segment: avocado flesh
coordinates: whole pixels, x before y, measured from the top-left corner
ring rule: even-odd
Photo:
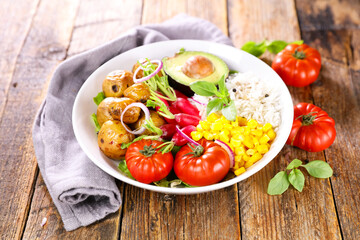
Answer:
[[[216,83],[220,80],[223,75],[225,75],[225,79],[228,75],[229,71],[228,67],[224,61],[218,57],[212,54],[204,52],[194,51],[185,51],[185,52],[177,54],[172,58],[166,57],[162,59],[164,65],[164,69],[167,74],[174,80],[181,84],[188,86],[193,82],[198,81],[206,81]],[[182,72],[182,67],[189,58],[193,56],[197,56],[198,55],[205,57],[211,61],[214,67],[214,72],[210,75],[206,77],[198,79],[192,78],[189,77]]]

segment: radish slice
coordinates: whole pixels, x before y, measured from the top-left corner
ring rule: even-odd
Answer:
[[[142,127],[137,130],[132,131],[132,130],[127,128],[126,124],[124,124],[123,119],[125,113],[129,108],[134,107],[138,107],[142,109],[144,111],[145,115],[145,120],[148,120],[150,117],[150,113],[149,109],[142,103],[136,102],[134,103],[132,103],[125,108],[122,113],[120,119],[122,124],[126,130],[126,131],[135,135],[136,135],[140,134],[144,132],[146,128],[142,126]]]
[[[200,144],[195,141],[187,135],[181,131],[181,130],[177,124],[176,128],[177,132],[183,137],[191,143],[195,145],[195,146],[199,146]]]
[[[225,143],[219,140],[215,140],[215,143],[219,144],[221,147],[225,149],[229,156],[230,160],[230,168],[234,167],[235,163],[235,155],[231,148]]]
[[[193,96],[191,99],[191,100],[201,105],[205,106],[208,104],[202,103],[199,101],[195,99],[194,98]]]
[[[136,76],[139,70],[143,70],[145,69],[141,66],[139,66],[133,74],[133,79],[134,83],[139,83],[147,80],[153,77],[158,73],[159,73],[163,66],[163,64],[161,60],[153,60],[149,62],[151,63],[155,63],[159,66],[155,69],[155,71],[149,75],[139,79],[136,78]]]

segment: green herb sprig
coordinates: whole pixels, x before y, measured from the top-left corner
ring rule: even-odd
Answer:
[[[249,41],[244,44],[241,48],[243,50],[257,57],[259,57],[266,52],[267,49],[270,53],[276,54],[283,50],[288,44],[302,44],[303,40],[296,41],[292,42],[287,42],[280,40],[276,40],[272,41],[264,40],[263,42],[257,43],[253,41]]]
[[[217,97],[208,102],[206,113],[207,116],[213,112],[221,111],[225,118],[231,121],[235,121],[236,119],[237,113],[234,101],[230,99],[230,95],[225,83],[225,75],[223,75],[218,83],[219,90],[217,89],[216,84],[210,82],[204,81],[196,81],[189,85],[192,91],[201,96],[208,96],[206,97],[215,96]]]
[[[278,172],[270,181],[268,186],[267,193],[270,195],[280,195],[285,192],[288,188],[290,184],[297,190],[302,193],[305,181],[305,178],[302,172],[297,167],[302,167],[306,169],[310,175],[316,178],[328,178],[333,175],[333,171],[329,164],[323,161],[319,160],[312,161],[304,165],[303,165],[301,160],[295,159],[287,166],[286,170]],[[291,171],[288,174],[287,171]]]

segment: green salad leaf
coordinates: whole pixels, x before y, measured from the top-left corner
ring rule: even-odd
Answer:
[[[242,50],[247,52],[257,57],[259,57],[266,52],[267,49],[270,53],[276,54],[283,50],[288,44],[299,44],[299,45],[303,43],[303,40],[296,41],[292,42],[288,42],[280,40],[269,41],[267,40],[263,40],[262,42],[258,43],[251,41],[246,42],[241,48]]]
[[[96,97],[93,98],[94,101],[96,105],[98,105],[106,98],[103,92],[99,92]]]
[[[126,162],[127,161],[123,160],[119,162],[118,169],[122,172],[128,177],[132,179],[135,179],[131,174],[126,164]]]
[[[91,116],[92,119],[95,125],[95,128],[96,132],[99,132],[101,128],[99,123],[97,119],[97,117],[95,113],[94,112]]]

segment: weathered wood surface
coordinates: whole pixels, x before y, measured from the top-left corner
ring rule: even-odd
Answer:
[[[360,164],[356,157],[360,150],[360,4],[358,0],[312,0],[267,1],[215,0],[208,1],[172,0],[147,0],[95,1],[74,0],[58,1],[43,0],[33,1],[8,1],[3,1],[0,10],[0,46],[2,50],[0,61],[0,187],[0,239],[215,239],[360,239],[360,227]],[[321,52],[323,62],[321,73],[318,80],[310,86],[303,88],[289,88],[294,102],[312,102],[327,111],[336,121],[337,137],[331,148],[319,153],[310,153],[286,146],[274,160],[256,175],[236,185],[210,193],[188,196],[178,196],[161,194],[144,190],[118,182],[123,198],[122,208],[98,223],[70,232],[65,231],[59,214],[52,201],[37,167],[31,139],[31,127],[34,116],[45,95],[51,73],[58,63],[71,56],[97,46],[115,38],[135,25],[162,22],[182,12],[211,21],[233,40],[236,48],[250,40],[256,41],[280,39],[290,41],[301,39]],[[334,176],[329,180],[314,179],[306,175],[305,187],[302,194],[291,188],[281,196],[270,196],[266,194],[267,184],[277,171],[282,170],[294,158],[312,160],[319,159],[327,161],[334,168]],[[264,54],[263,61],[270,62],[274,55]],[[42,228],[41,223],[44,217],[48,220]]]

